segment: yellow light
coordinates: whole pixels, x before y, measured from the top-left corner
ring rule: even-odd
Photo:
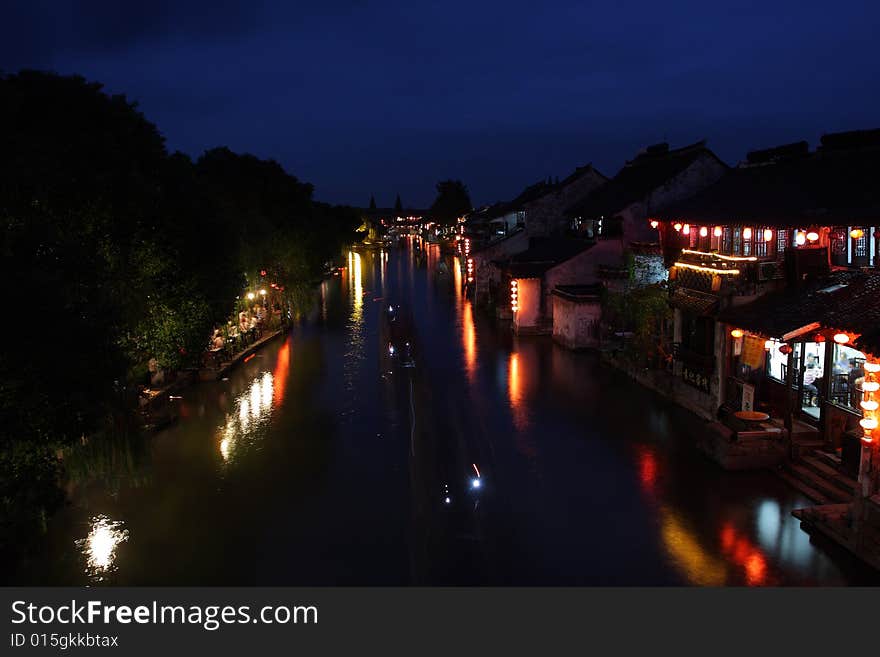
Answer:
[[[859,423],[862,428],[868,431],[871,431],[877,428],[878,424],[877,419],[873,418],[866,418],[861,419]]]
[[[743,239],[748,240],[752,238],[752,229],[749,227],[745,227],[743,230],[742,235]]]
[[[708,228],[704,226],[705,227],[701,227],[699,233],[700,237],[706,237],[708,234]]]
[[[720,226],[716,226],[713,233],[715,237],[721,237],[722,235],[722,227]]]
[[[766,242],[768,242],[772,241],[773,237],[773,231],[770,229],[765,229],[763,235],[765,243]]]
[[[765,341],[764,346],[765,350],[769,350],[768,351],[772,349],[774,345],[774,341],[772,340],[769,340]]]
[[[869,362],[865,362],[863,365],[864,370],[869,373],[876,373],[880,372],[880,363]]]
[[[804,232],[799,230],[796,234],[795,241],[797,245],[804,245],[806,241],[806,236]]]
[[[818,241],[819,237],[818,233],[814,231],[809,231],[811,232],[807,233],[806,237],[808,241],[813,242]]]
[[[862,385],[863,391],[868,392],[877,392],[880,387],[880,382],[872,381],[865,381]]]
[[[675,223],[673,227],[675,231],[681,231],[683,227],[681,223]]]
[[[673,266],[689,269],[723,275],[736,275],[740,273],[740,270],[736,269],[717,269],[715,268],[689,264],[690,263],[675,262]]]
[[[757,257],[753,256],[730,256],[714,253],[688,249],[682,249],[682,253],[690,254],[709,257],[716,258],[728,261],[743,262],[753,262],[757,261]]]
[[[652,220],[650,223],[651,228],[656,229],[658,228],[659,224],[660,223],[656,220]]]
[[[860,406],[866,411],[872,412],[877,410],[880,405],[877,400],[867,400],[860,402]]]
[[[252,300],[255,298],[255,294],[252,292],[251,292],[247,294],[247,298],[250,300]]]
[[[734,329],[730,331],[730,333],[732,337],[737,339],[742,338],[744,334],[742,330],[738,329]]]
[[[690,225],[685,223],[682,229],[682,233],[685,235],[689,235],[690,233]]]
[[[832,336],[835,343],[842,344],[846,344],[850,339],[849,335],[845,333],[839,333]]]
[[[261,295],[265,296],[267,293],[268,292],[264,289],[261,289],[260,292]]]
[[[850,236],[854,239],[859,239],[863,237],[864,233],[863,229],[859,228],[855,228],[850,231]]]

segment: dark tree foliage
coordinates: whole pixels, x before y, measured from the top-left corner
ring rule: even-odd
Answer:
[[[369,209],[372,210],[376,210],[377,208],[374,196],[372,194],[370,198]]]
[[[314,202],[312,186],[286,173],[279,164],[219,148],[206,152],[195,164],[183,153],[168,154],[159,130],[122,96],[111,96],[81,77],[26,71],[0,78],[0,247],[9,315],[0,364],[0,555],[14,542],[19,544],[40,525],[59,499],[57,449],[118,424],[118,417],[133,405],[129,392],[148,359],[155,357],[167,369],[197,364],[213,326],[227,318],[246,285],[263,268],[293,292],[310,284],[345,242],[352,240],[360,219],[352,209]]]
[[[453,223],[461,216],[472,209],[471,202],[467,188],[460,180],[445,180],[436,184],[437,195],[429,210],[429,216],[438,223],[448,225]]]
[[[398,216],[402,216],[403,208],[401,200],[399,193],[396,198],[396,200],[394,208]]]

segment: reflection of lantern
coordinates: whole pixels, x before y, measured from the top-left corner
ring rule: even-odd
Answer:
[[[675,231],[681,231],[682,229],[682,224],[680,223],[675,223],[673,227]]]
[[[730,334],[733,338],[737,339],[742,338],[744,334],[742,330],[738,329],[734,329],[730,331]]]
[[[773,231],[769,228],[764,230],[763,235],[765,243],[766,242],[768,242],[772,241],[773,237]]]
[[[833,336],[834,342],[841,344],[846,344],[850,339],[849,335],[845,333],[838,333]]]
[[[796,233],[795,240],[796,244],[800,246],[805,244],[806,240],[806,235],[803,231],[799,231]]]
[[[785,355],[789,355],[792,351],[792,347],[788,344],[784,344],[779,347],[779,352]]]
[[[854,239],[859,239],[863,237],[864,233],[863,229],[859,228],[855,228],[850,231],[850,236]]]
[[[712,292],[718,292],[721,288],[721,284],[722,280],[720,274],[713,274],[711,282],[711,288]]]
[[[650,223],[651,228],[656,229],[658,228],[659,224],[660,223],[656,220],[652,220]]]
[[[721,237],[722,235],[722,227],[717,225],[714,229],[713,233],[715,237]]]
[[[685,235],[689,235],[690,233],[690,225],[685,223],[682,229],[682,233]]]
[[[742,232],[742,235],[743,239],[748,240],[752,239],[752,229],[749,227],[745,227]]]
[[[706,237],[708,234],[708,228],[704,226],[705,227],[701,227],[699,233],[700,237]]]
[[[806,237],[808,241],[813,242],[818,241],[819,237],[818,233],[814,231],[809,231],[811,232],[807,233]]]

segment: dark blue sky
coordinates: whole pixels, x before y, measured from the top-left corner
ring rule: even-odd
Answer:
[[[373,192],[379,204],[391,205],[398,191],[407,205],[429,205],[437,179],[461,177],[476,204],[513,197],[522,187],[546,176],[563,176],[588,161],[610,176],[643,145],[668,139],[674,146],[703,138],[728,163],[739,161],[747,150],[805,138],[814,144],[822,132],[880,126],[880,3],[876,0],[823,2],[801,1],[540,2],[362,2],[158,1],[134,4],[117,0],[6,0],[0,25],[0,69],[9,72],[26,67],[81,74],[131,98],[164,133],[169,147],[196,155],[217,144],[279,160],[292,174],[315,184],[318,199],[364,205]]]

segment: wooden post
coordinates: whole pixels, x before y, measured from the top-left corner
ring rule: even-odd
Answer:
[[[785,427],[788,432],[788,437],[790,444],[792,439],[793,425],[792,381],[794,365],[794,347],[788,346],[792,349],[787,355],[786,379],[785,384],[786,395],[785,414],[784,423]]]

